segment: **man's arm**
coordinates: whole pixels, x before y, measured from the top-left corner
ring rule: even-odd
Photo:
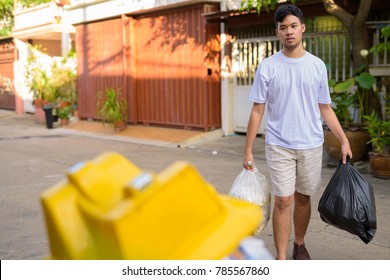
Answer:
[[[254,160],[252,151],[253,145],[255,139],[262,120],[265,106],[265,103],[253,103],[253,104],[248,124],[244,154],[244,162],[243,164],[244,168],[248,169],[249,170],[253,170],[254,164]],[[252,162],[252,163],[249,167],[248,162]]]
[[[321,115],[324,120],[326,124],[339,141],[341,145],[342,161],[345,165],[347,156],[348,154],[351,159],[352,157],[352,153],[349,142],[333,110],[330,105],[331,104],[319,104]]]

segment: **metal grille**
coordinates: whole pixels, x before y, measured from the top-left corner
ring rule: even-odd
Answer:
[[[306,50],[316,56],[322,59],[326,65],[328,70],[328,79],[343,80],[352,75],[352,69],[350,61],[350,46],[349,35],[345,32],[340,31],[338,32],[315,34],[306,34],[303,40],[303,44]],[[237,40],[233,45],[233,50],[232,54],[233,62],[233,71],[236,73],[237,85],[250,85],[253,83],[254,75],[258,66],[264,58],[268,57],[277,52],[281,49],[281,44],[276,36],[271,37],[256,38]]]
[[[14,75],[14,62],[16,58],[15,55],[15,48],[14,43],[12,39],[5,39],[0,42],[0,108],[9,109],[15,110],[15,98],[13,85]]]
[[[373,38],[373,44],[375,45],[380,43],[384,43],[387,44],[388,42],[388,38],[383,38],[381,35],[381,29],[386,26],[390,25],[390,22],[369,22],[368,25],[369,30],[372,32]],[[375,53],[375,51],[372,55],[372,60],[371,65],[380,66],[390,66],[390,61],[389,57],[390,53],[390,50],[386,50],[384,51],[379,53]]]
[[[353,72],[352,63],[350,58],[351,56],[350,36],[346,30],[339,30],[330,32],[324,32],[304,33],[303,44],[306,50],[322,59],[326,65],[328,70],[328,78],[340,81],[352,76]],[[275,36],[269,36],[267,37],[262,37],[238,39],[233,43],[232,57],[233,65],[233,70],[236,75],[236,79],[237,85],[252,85],[255,72],[258,66],[264,58],[268,57],[280,50],[281,46],[279,39]],[[389,41],[385,38],[381,37],[381,28],[390,24],[387,20],[380,22],[368,22],[369,33],[372,39],[372,45],[379,43]],[[372,53],[369,59],[370,67],[377,66],[389,67],[390,63],[389,59],[390,51],[388,50],[381,53]]]

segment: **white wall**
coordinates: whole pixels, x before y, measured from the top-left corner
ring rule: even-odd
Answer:
[[[25,77],[26,73],[27,62],[28,52],[28,44],[18,39],[14,39],[15,41],[15,45],[18,51],[18,60],[14,62],[14,84],[17,96],[22,99],[23,105],[23,113],[31,113],[35,112],[35,108],[32,104],[33,100],[33,95],[27,85]],[[50,56],[43,54],[39,55],[39,60],[42,66],[49,72],[52,59]]]
[[[27,57],[28,51],[27,44],[22,41],[15,39],[15,45],[18,51],[18,60],[14,62],[14,84],[17,96],[22,99],[23,109],[23,113],[32,113],[35,111],[32,103],[33,99],[32,94],[29,90],[26,84],[25,79],[25,71],[27,63]]]
[[[236,10],[240,9],[241,0],[221,0],[221,9],[222,11],[231,10]]]

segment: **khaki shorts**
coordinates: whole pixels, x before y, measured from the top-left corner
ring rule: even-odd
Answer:
[[[318,147],[310,149],[295,150],[266,144],[266,159],[272,182],[272,193],[276,196],[290,196],[296,191],[305,195],[311,196],[317,193],[320,187],[321,180],[322,158],[323,149],[322,145]]]

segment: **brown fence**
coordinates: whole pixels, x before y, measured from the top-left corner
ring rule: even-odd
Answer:
[[[14,80],[14,66],[15,56],[15,47],[13,39],[9,38],[10,39],[4,39],[0,41],[0,108],[7,109],[15,110],[15,98],[13,82]]]
[[[135,124],[143,124],[172,126],[186,128],[195,128],[207,130],[220,127],[221,123],[219,63],[219,23],[208,24],[203,15],[207,11],[217,8],[210,5],[198,5],[179,9],[135,17],[122,16],[122,18],[80,25],[77,27],[76,45],[78,60],[79,79],[78,83],[79,101],[79,114],[81,118],[97,118],[96,111],[96,94],[108,87],[120,88],[125,94],[129,103],[129,122]]]

